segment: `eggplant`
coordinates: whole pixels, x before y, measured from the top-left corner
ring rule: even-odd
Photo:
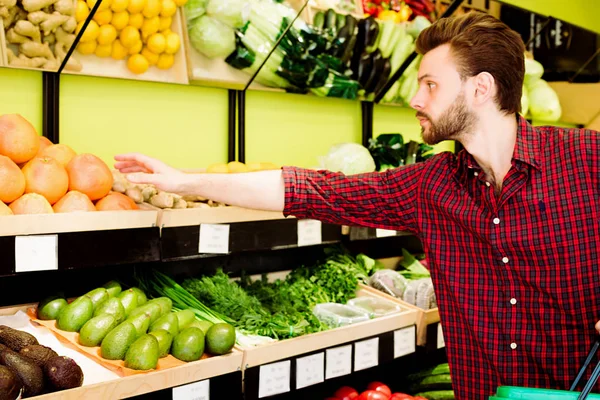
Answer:
[[[378,80],[387,60],[383,58],[383,57],[379,49],[376,49],[373,53],[369,54],[371,58],[371,68],[368,79],[366,81],[363,85],[363,87],[366,93],[372,93],[376,86],[377,86]]]
[[[349,29],[352,35],[356,34],[355,29],[356,31],[357,24],[357,20],[352,15],[348,14],[345,17],[345,22],[344,26],[349,26]]]
[[[376,19],[370,16],[365,20],[365,30],[366,28],[365,36],[365,40],[364,47],[366,48],[374,46],[376,42],[377,38],[379,34],[379,25],[376,20]]]
[[[325,13],[322,11],[320,11],[315,14],[313,21],[313,27],[317,30],[322,30],[324,26],[325,18]]]
[[[362,88],[365,88],[370,76],[373,69],[373,59],[372,55],[367,53],[363,53],[360,59],[359,66],[358,64],[357,79],[355,79],[359,82]]]
[[[357,35],[353,35],[347,42],[343,53],[341,57],[341,60],[344,65],[346,65],[350,59],[353,53],[354,48],[357,41]]]
[[[351,37],[352,33],[349,26],[344,26],[338,33],[332,44],[331,48],[329,50],[329,54],[334,57],[341,58]]]
[[[352,77],[354,80],[358,80],[359,73],[359,69],[361,58],[366,47],[367,19],[362,19],[357,23],[358,31],[356,37],[355,43],[352,49],[351,63]]]
[[[391,68],[391,62],[389,58],[388,57],[385,62],[384,66],[382,70],[381,75],[378,79],[378,81],[376,86],[373,92],[376,95],[381,91],[389,79],[390,78]]]

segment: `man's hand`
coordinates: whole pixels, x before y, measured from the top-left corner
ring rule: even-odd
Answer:
[[[115,168],[125,175],[128,180],[133,183],[146,184],[151,184],[155,186],[160,190],[173,193],[184,194],[189,194],[185,192],[189,189],[190,182],[194,179],[192,175],[186,174],[175,168],[171,167],[159,160],[137,153],[128,153],[115,156]]]
[[[599,334],[600,332],[600,321],[598,321],[595,326],[595,328],[598,332]]]

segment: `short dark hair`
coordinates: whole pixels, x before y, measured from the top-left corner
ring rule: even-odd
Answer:
[[[521,36],[502,22],[491,15],[473,11],[460,16],[445,18],[439,20],[421,32],[416,42],[417,53],[424,54],[444,44],[450,44],[452,54],[456,61],[462,79],[474,76],[482,72],[488,72],[494,77],[497,87],[496,101],[500,110],[508,114],[520,112],[523,81],[525,72],[524,59],[525,47]]]

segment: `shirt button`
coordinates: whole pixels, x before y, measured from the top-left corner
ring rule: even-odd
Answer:
[[[517,344],[513,342],[513,343],[510,344],[511,349],[515,350],[517,348]]]
[[[493,221],[494,224],[498,225],[500,223],[500,219],[498,218],[494,218]]]
[[[510,300],[510,304],[514,305],[517,304],[517,300],[515,298],[511,298]]]
[[[509,261],[508,257],[503,257],[502,260],[503,263],[507,264]]]
[[[492,185],[488,182],[486,182],[486,186],[489,187]]]
[[[475,175],[477,177],[479,174],[476,170],[474,173],[474,177]]]

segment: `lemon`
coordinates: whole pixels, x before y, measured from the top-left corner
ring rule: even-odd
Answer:
[[[207,173],[229,173],[229,170],[227,164],[219,163],[215,164],[213,164],[208,166],[206,170]]]
[[[158,16],[161,11],[161,1],[159,0],[147,0],[146,4],[142,12],[143,15],[147,18],[152,18],[156,16]]]
[[[77,2],[77,4],[75,14],[76,22],[80,22],[85,20],[89,14],[90,11],[85,1],[79,0]]]
[[[143,25],[144,21],[144,16],[140,13],[136,14],[132,14],[129,16],[129,20],[128,25],[137,29],[141,29]]]
[[[154,16],[156,17],[145,19],[141,29],[142,33],[146,33],[147,35],[151,35],[157,32],[159,28],[160,24],[160,20],[158,16]]]
[[[77,47],[78,52],[83,55],[89,55],[94,54],[97,45],[97,41],[89,41],[87,42],[80,42]]]
[[[156,65],[159,59],[159,55],[154,53],[151,51],[146,47],[144,47],[141,53],[147,60],[150,66],[155,65]]]
[[[80,42],[87,42],[96,40],[100,32],[98,24],[93,20],[89,22],[89,23],[86,29],[80,39]],[[85,21],[81,21],[78,25],[76,29],[76,33],[79,33],[81,30]]]
[[[129,23],[129,18],[130,20],[129,13],[126,11],[123,11],[119,12],[114,12],[112,17],[111,24],[117,31],[120,31],[124,29]]]
[[[141,13],[144,8],[145,8],[146,4],[146,0],[130,0],[127,9],[130,13],[130,14],[134,14]]]
[[[100,32],[98,37],[97,40],[100,45],[107,45],[112,43],[116,39],[117,35],[117,31],[115,27],[111,25],[104,25],[100,27]]]
[[[259,171],[263,168],[261,168],[261,164],[256,162],[252,162],[250,163],[246,163],[246,165],[249,171]]]
[[[103,45],[99,44],[98,44],[95,50],[94,54],[98,57],[107,58],[105,57],[110,57],[112,53],[112,45],[111,43]]]
[[[132,72],[136,74],[141,74],[147,71],[149,67],[148,61],[145,57],[140,54],[135,54],[130,57],[127,62],[128,69]]]
[[[165,53],[170,54],[174,54],[179,50],[180,46],[180,39],[179,37],[176,33],[170,32],[166,35],[166,46]]]
[[[174,56],[171,54],[161,54],[156,65],[160,69],[166,70],[171,68],[173,66],[174,62]]]
[[[162,8],[160,12],[160,16],[167,17],[171,17],[176,14],[177,6],[174,1],[175,0],[162,0]]]
[[[143,44],[142,40],[138,40],[135,44],[128,49],[128,54],[131,55],[138,54],[141,52],[143,45]]]
[[[165,31],[165,30],[170,28],[172,24],[172,17],[163,17],[161,16],[160,18],[159,31]]]
[[[112,12],[110,9],[106,9],[108,10],[99,11],[94,15],[93,20],[95,21],[101,26],[109,24],[112,19]]]
[[[179,7],[180,7],[184,6],[187,2],[187,0],[174,0],[176,5]]]
[[[129,4],[129,0],[113,0],[111,7],[112,12],[121,12],[126,11]]]
[[[107,10],[110,8],[112,1],[113,0],[102,0],[102,1],[98,8],[97,12]],[[86,0],[86,2],[90,10],[92,9],[95,4],[96,4],[97,0]]]
[[[155,33],[149,37],[147,45],[148,49],[156,54],[160,54],[164,52],[166,48],[166,38],[160,33]]]
[[[121,32],[119,38],[121,42],[124,47],[129,49],[139,41],[140,41],[140,34],[137,29],[130,26],[126,26]]]
[[[161,33],[166,37],[172,32],[170,28],[166,28],[168,29],[161,30]]]
[[[237,161],[233,161],[228,163],[228,169],[229,173],[237,173],[248,172],[249,168],[243,163]]]
[[[268,162],[261,162],[260,165],[261,169],[264,170],[276,170],[281,168],[272,163]]]
[[[113,42],[111,57],[116,60],[124,60],[128,55],[128,50],[122,45],[120,41],[117,40]]]

